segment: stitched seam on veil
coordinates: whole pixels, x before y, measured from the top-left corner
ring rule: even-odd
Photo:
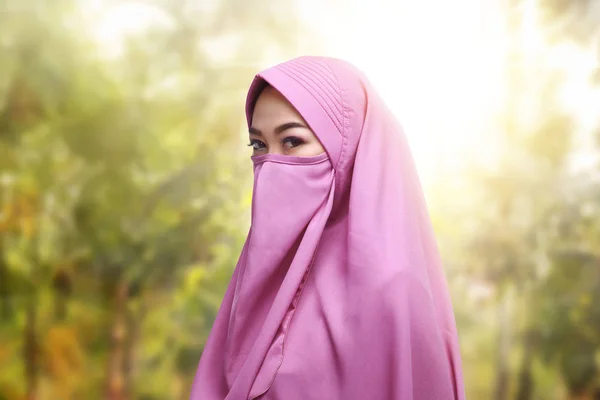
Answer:
[[[329,103],[325,101],[326,108],[321,101],[317,101],[320,106],[331,121],[339,130],[340,128],[340,122],[335,120],[338,119],[334,117],[334,113]],[[298,77],[285,70],[281,69],[282,72],[292,79],[311,93],[311,95],[317,96],[322,98],[322,95],[316,94],[320,92],[316,92],[312,90],[312,88],[307,87],[302,80]],[[329,108],[329,110],[326,109]]]

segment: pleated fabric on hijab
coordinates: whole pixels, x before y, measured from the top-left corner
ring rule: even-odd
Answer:
[[[422,190],[403,129],[363,74],[348,62],[324,57],[300,57],[261,72],[252,82],[247,99],[246,113],[249,127],[256,98],[268,84],[277,90],[297,109],[324,146],[327,153],[312,157],[298,157],[269,154],[253,157],[254,183],[251,227],[230,284],[201,357],[190,400],[461,400],[465,399],[457,332],[447,285]]]

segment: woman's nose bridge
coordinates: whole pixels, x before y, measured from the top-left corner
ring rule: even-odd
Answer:
[[[284,152],[282,147],[278,140],[272,140],[271,143],[268,144],[268,153],[270,154],[283,155]]]

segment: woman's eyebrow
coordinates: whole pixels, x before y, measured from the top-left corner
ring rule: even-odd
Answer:
[[[261,136],[262,136],[262,132],[260,130],[253,127],[250,127],[249,129],[249,133],[254,135]]]
[[[301,123],[297,122],[290,122],[277,126],[279,127],[275,128],[275,133],[278,134],[282,133],[286,130],[294,128],[307,128],[307,126]]]
[[[299,122],[289,122],[280,125],[276,127],[274,131],[275,131],[276,134],[280,134],[285,131],[289,129],[296,128],[302,128],[309,129],[306,125]],[[261,136],[262,136],[262,131],[254,127],[250,127],[249,129],[249,133],[254,135]]]

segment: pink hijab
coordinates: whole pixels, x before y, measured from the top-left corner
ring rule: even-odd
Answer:
[[[249,126],[256,98],[268,83],[280,92],[298,110],[326,148],[326,154],[314,157],[267,155],[254,157],[254,185],[251,229],[201,358],[191,394],[190,400],[461,400],[465,398],[456,326],[447,287],[426,205],[407,141],[401,127],[361,72],[342,60],[318,57],[300,57],[257,74],[248,93],[246,112]]]

